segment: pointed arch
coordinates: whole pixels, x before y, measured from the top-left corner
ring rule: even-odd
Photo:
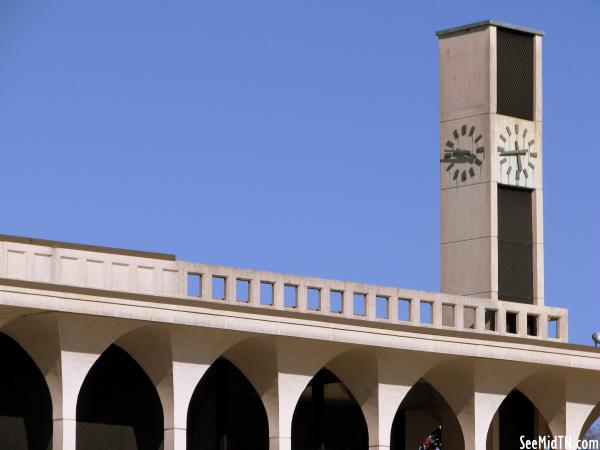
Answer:
[[[49,390],[43,375],[28,353],[12,338],[4,333],[0,333],[0,389],[0,448],[39,450],[46,450],[49,446],[52,439],[52,402]]]
[[[243,373],[259,394],[267,413],[271,445],[279,440],[287,441],[291,440],[291,427],[294,410],[300,396],[315,374],[336,356],[348,349],[348,345],[335,343],[330,345],[296,338],[251,335],[226,349],[221,356],[233,364]]]
[[[367,424],[361,408],[347,387],[328,369],[322,368],[312,379],[302,393],[296,405],[292,420],[292,450],[305,450],[317,448],[342,448],[350,450],[362,450],[368,448],[368,435]]]
[[[551,437],[552,433],[547,421],[531,399],[521,389],[513,389],[504,399],[498,408],[489,426],[487,435],[486,444],[488,450],[510,450],[520,447],[520,439],[532,440],[539,436],[546,436]]]
[[[407,450],[416,448],[435,430],[441,426],[441,436],[443,448],[451,448],[456,450],[465,449],[463,432],[456,414],[446,400],[432,384],[421,377],[413,386],[405,396],[396,413],[393,421],[391,435],[391,450]]]
[[[217,450],[221,449],[232,450],[269,450],[269,433],[267,415],[260,396],[246,377],[236,366],[226,359],[221,357],[214,362],[196,386],[189,405],[187,416],[187,450]]]
[[[160,398],[165,421],[165,428],[172,426],[173,408],[173,385],[172,381],[173,363],[170,334],[168,328],[152,324],[148,324],[134,329],[118,337],[113,344],[125,351],[141,368],[153,384]]]
[[[139,450],[158,450],[162,448],[164,422],[163,411],[160,399],[153,383],[138,363],[127,352],[117,345],[111,344],[99,357],[86,375],[78,395],[76,408],[77,426],[77,450],[103,450],[107,448],[125,448]]]

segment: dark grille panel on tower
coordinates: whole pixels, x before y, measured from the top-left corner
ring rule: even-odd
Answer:
[[[532,304],[533,300],[533,246],[532,223],[532,191],[498,185],[497,196],[498,200],[498,296],[500,300],[504,300]]]
[[[534,36],[523,33],[497,28],[497,113],[500,114],[529,120],[533,120],[534,97]]]

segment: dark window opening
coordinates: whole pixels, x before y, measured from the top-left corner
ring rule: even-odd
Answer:
[[[527,315],[527,334],[530,336],[537,336],[538,334],[538,317],[534,315]]]
[[[489,331],[496,331],[496,315],[497,315],[495,310],[491,310],[487,309],[485,311],[485,329]]]
[[[509,333],[516,334],[518,330],[517,327],[517,323],[518,313],[508,312],[506,314],[506,332]]]

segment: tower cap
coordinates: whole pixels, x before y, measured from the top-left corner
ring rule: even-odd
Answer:
[[[514,25],[496,21],[494,20],[486,20],[460,26],[437,31],[436,34],[440,39],[452,36],[454,35],[467,33],[479,30],[491,26],[517,31],[523,33],[542,36],[545,34],[543,31],[531,28]]]

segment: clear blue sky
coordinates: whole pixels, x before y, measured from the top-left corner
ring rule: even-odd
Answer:
[[[574,2],[524,1],[316,1],[108,1],[0,0],[0,186],[2,194],[0,233],[176,253],[182,259],[430,290],[439,290],[438,72],[436,30],[489,18],[541,29],[548,33],[544,39],[544,103],[546,304],[570,307],[570,336],[572,342],[589,343],[592,331],[600,328],[600,275],[598,106],[600,102],[600,3],[591,0]]]

